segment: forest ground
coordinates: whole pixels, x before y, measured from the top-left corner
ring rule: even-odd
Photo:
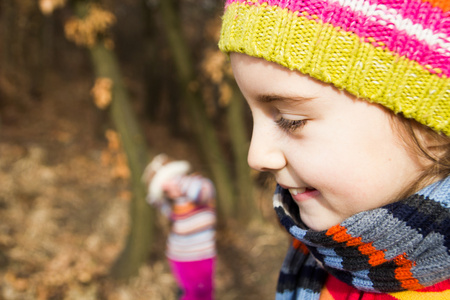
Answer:
[[[165,236],[164,223],[158,219],[160,232],[154,245],[153,253],[139,271],[139,275],[126,282],[117,282],[107,277],[109,268],[121,251],[127,233],[128,223],[127,205],[131,199],[127,180],[121,177],[114,159],[117,154],[105,137],[107,114],[99,113],[88,94],[92,84],[91,78],[54,76],[47,80],[40,100],[27,100],[18,105],[2,107],[0,137],[0,300],[44,299],[106,299],[110,300],[175,299],[176,286],[163,253]],[[273,299],[279,268],[288,245],[288,237],[276,222],[271,207],[269,194],[260,199],[263,222],[253,222],[245,229],[238,229],[232,226],[218,232],[218,256],[216,278],[216,298],[220,300],[235,299]],[[166,148],[177,149],[184,155],[188,156],[191,150],[186,140],[172,138],[167,130],[156,125],[146,124],[145,130],[150,146],[162,151]]]

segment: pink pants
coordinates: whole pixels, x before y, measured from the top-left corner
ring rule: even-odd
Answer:
[[[180,300],[210,300],[214,299],[214,280],[213,276],[214,272],[215,258],[205,259],[206,260],[183,262],[175,261],[168,259],[174,276],[184,294]]]

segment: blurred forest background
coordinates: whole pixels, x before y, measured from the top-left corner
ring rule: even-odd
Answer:
[[[114,300],[155,299],[176,299],[177,289],[164,255],[168,223],[145,202],[145,188],[139,179],[146,165],[155,154],[164,152],[176,158],[189,160],[198,171],[211,178],[216,185],[219,220],[217,241],[218,258],[215,282],[217,299],[273,299],[278,272],[289,242],[287,235],[279,227],[271,206],[272,180],[248,169],[246,158],[251,130],[251,115],[234,82],[227,57],[217,49],[223,0],[0,0],[0,299],[109,299]]]

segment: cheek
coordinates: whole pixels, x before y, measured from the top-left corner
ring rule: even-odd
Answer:
[[[317,185],[316,189],[321,185],[326,186],[327,189],[342,192],[354,186],[357,188],[370,177],[371,170],[367,150],[363,149],[370,146],[359,144],[352,139],[340,135],[336,133],[322,139],[309,140],[291,147],[297,151],[292,151],[289,155],[289,161],[294,169],[305,182],[313,186]]]
[[[326,146],[323,147],[319,146],[317,147],[312,144],[304,143],[291,148],[296,150],[286,153],[286,157],[291,167],[300,178],[300,179],[308,184],[312,185],[315,183],[330,181],[330,178],[336,177],[337,175],[342,174],[342,171],[348,168],[342,165],[342,157],[340,157],[341,149],[333,149]]]

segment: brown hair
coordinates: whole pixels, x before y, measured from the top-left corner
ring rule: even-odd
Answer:
[[[413,119],[409,119],[402,116],[393,114],[393,122],[403,142],[415,157],[424,162],[424,168],[419,178],[403,191],[400,199],[404,198],[416,192],[422,188],[436,181],[444,178],[450,175],[450,137],[432,130],[428,127],[419,123]]]

